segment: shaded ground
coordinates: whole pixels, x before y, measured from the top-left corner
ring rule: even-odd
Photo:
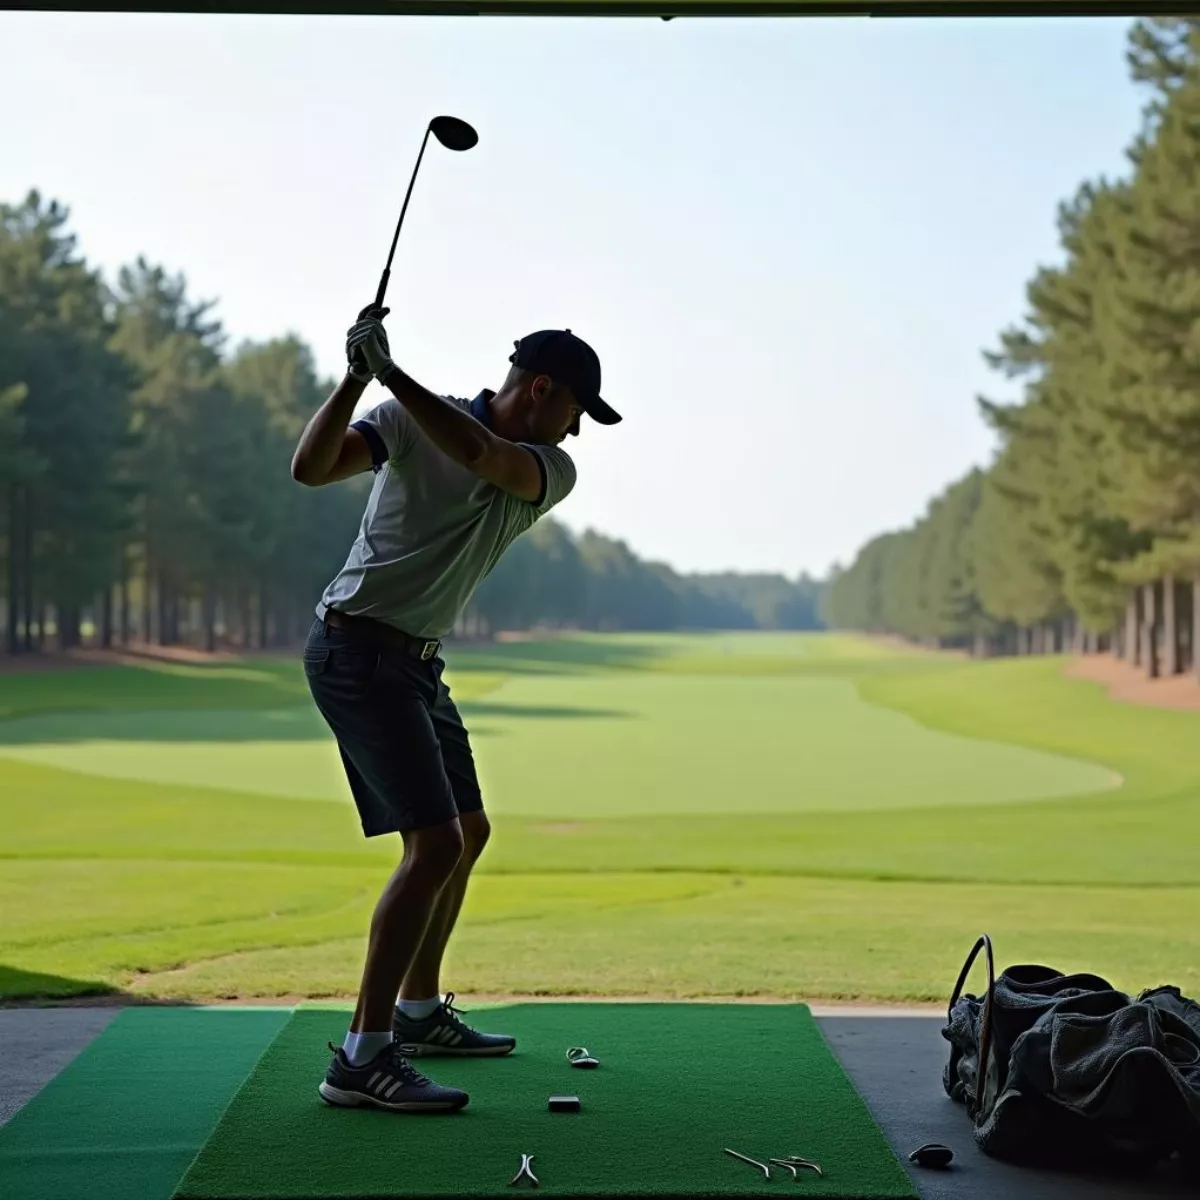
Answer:
[[[67,651],[51,650],[38,653],[0,654],[0,673],[24,673],[87,666],[141,666],[148,662],[177,663],[196,665],[233,663],[257,657],[274,658],[290,653],[288,649],[271,648],[264,650],[226,650],[209,652],[189,646],[164,646],[134,642],[126,646],[107,649],[83,647]],[[293,651],[299,655],[299,646]]]
[[[483,669],[488,665],[512,673],[553,667],[563,662],[564,646],[568,646],[567,659],[574,667],[585,664],[610,668],[655,665],[665,654],[652,646],[624,640],[619,648],[604,646],[600,640],[561,639],[533,633],[505,633],[488,643],[451,643],[448,654],[469,661],[472,669]],[[0,675],[76,669],[82,666],[138,666],[153,662],[196,665],[222,665],[259,658],[270,659],[299,653],[299,648],[208,652],[187,646],[171,647],[136,643],[108,650],[82,648],[68,652],[54,651],[38,654],[0,655]],[[1148,680],[1142,670],[1105,654],[1071,657],[1064,673],[1066,677],[1103,684],[1114,700],[1160,707],[1200,710],[1200,683],[1193,672],[1167,679]],[[966,651],[929,651],[901,638],[880,635],[859,641],[876,644],[890,654],[933,659],[968,660]]]
[[[1067,1174],[1014,1166],[988,1158],[976,1149],[964,1109],[949,1099],[940,1083],[948,1046],[940,1034],[941,1018],[881,1018],[831,1017],[818,1020],[827,1040],[867,1103],[888,1140],[904,1163],[912,1150],[931,1141],[952,1147],[957,1161],[947,1172],[909,1168],[924,1200],[1005,1200],[1010,1197],[1026,1200],[1148,1200],[1152,1197],[1196,1197],[1197,1180],[1186,1180],[1175,1166],[1125,1179],[1108,1174]]]
[[[1110,698],[1121,702],[1176,709],[1200,710],[1200,684],[1194,674],[1177,675],[1169,678],[1149,679],[1141,669],[1108,655],[1080,656],[1071,660],[1064,673],[1069,678],[1098,683],[1105,687]]]

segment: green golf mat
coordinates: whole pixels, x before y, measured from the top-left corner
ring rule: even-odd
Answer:
[[[836,1062],[806,1006],[686,1004],[537,1004],[492,1009],[478,1015],[480,1027],[517,1036],[518,1050],[506,1059],[417,1059],[435,1081],[467,1089],[472,1103],[461,1113],[417,1115],[330,1108],[316,1092],[330,1058],[326,1042],[341,1043],[348,1022],[346,1010],[308,1009],[296,1012],[242,1086],[178,1188],[176,1200],[265,1200],[506,1195],[524,1154],[529,1154],[543,1194],[598,1197],[758,1195],[765,1187],[796,1186],[789,1171],[774,1166],[769,1184],[761,1171],[722,1152],[727,1147],[759,1160],[801,1153],[821,1164],[825,1177],[803,1172],[803,1194],[869,1200],[918,1196],[853,1085]],[[556,1093],[578,1094],[583,1105],[579,1113],[550,1113],[546,1101]],[[602,1063],[588,1072],[569,1066],[566,1050],[585,1045]]]
[[[227,1103],[291,1013],[285,1010],[221,1010],[158,1008],[127,1008],[71,1063],[0,1129],[0,1198],[14,1200],[168,1200],[188,1166],[213,1129]]]

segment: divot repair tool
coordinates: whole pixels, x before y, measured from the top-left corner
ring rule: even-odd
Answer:
[[[522,1154],[520,1169],[510,1182],[509,1186],[518,1186],[527,1181],[529,1185],[535,1188],[539,1186],[539,1181],[532,1171],[530,1163],[534,1155]]]
[[[733,1149],[725,1148],[724,1152],[743,1161],[762,1169],[766,1178],[770,1180],[770,1172],[769,1167],[765,1164],[741,1154]]]
[[[819,1176],[824,1176],[820,1165],[812,1161],[796,1155],[791,1155],[784,1158],[769,1158],[769,1162],[791,1169],[794,1179],[798,1179],[798,1173],[800,1169],[811,1169]]]
[[[799,1169],[809,1169],[813,1171],[819,1176],[823,1176],[823,1171],[817,1163],[797,1155],[792,1155],[782,1158],[769,1157],[768,1162],[785,1168],[791,1171],[794,1179],[799,1179]],[[770,1170],[766,1164],[745,1156],[734,1150],[726,1148],[724,1152],[732,1156],[757,1167],[763,1171],[766,1178],[770,1180]]]
[[[584,1069],[595,1069],[600,1065],[598,1060],[592,1056],[586,1047],[574,1047],[567,1050],[566,1057],[573,1067]]]

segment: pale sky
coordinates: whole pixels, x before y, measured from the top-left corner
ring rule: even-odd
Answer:
[[[468,119],[481,135],[475,150],[455,155],[430,142],[406,218],[390,281],[388,330],[395,359],[428,388],[468,396],[502,381],[514,339],[541,327],[569,327],[592,343],[603,360],[604,395],[626,418],[614,429],[589,424],[571,445],[580,482],[555,515],[574,530],[593,527],[681,570],[825,571],[877,533],[912,521],[936,491],[993,452],[973,397],[1015,395],[980,357],[1025,309],[1024,289],[1037,264],[1058,260],[1055,209],[1084,179],[1122,174],[1144,98],[1126,75],[1126,19],[921,20],[897,19],[646,20],[59,14],[3,12],[0,16],[0,199],[18,202],[32,186],[68,205],[83,252],[110,275],[139,254],[187,275],[193,298],[213,298],[233,341],[296,332],[312,345],[323,372],[341,374],[345,330],[374,292],[426,122],[442,112]]]

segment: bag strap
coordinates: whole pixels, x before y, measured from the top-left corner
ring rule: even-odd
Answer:
[[[981,949],[986,949],[988,984],[979,1040],[980,1051],[977,1078],[977,1089],[975,1093],[967,1092],[966,1105],[969,1116],[974,1119],[981,1106],[985,1087],[992,1031],[992,1019],[995,985],[994,962],[992,944],[989,936],[984,934],[979,937],[962,967],[948,1006],[948,1021],[951,1016],[973,964]]]

